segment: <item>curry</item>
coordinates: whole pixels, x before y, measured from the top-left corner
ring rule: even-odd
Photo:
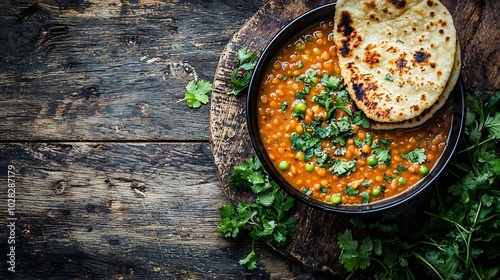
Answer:
[[[370,203],[399,194],[410,188],[427,175],[444,150],[451,125],[451,110],[442,110],[426,123],[416,128],[379,131],[370,128],[371,121],[354,104],[346,90],[340,72],[333,36],[334,23],[329,21],[323,21],[305,30],[280,51],[267,71],[261,89],[258,107],[258,123],[260,132],[267,154],[279,172],[290,184],[310,197],[333,204],[361,204]]]

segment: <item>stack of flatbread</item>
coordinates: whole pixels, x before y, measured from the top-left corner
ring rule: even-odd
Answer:
[[[438,0],[339,0],[336,5],[334,38],[338,54],[340,69],[349,93],[359,109],[363,111],[372,121],[372,127],[376,129],[389,129],[414,127],[425,122],[445,104],[458,79],[460,68],[460,50],[452,17],[446,7]]]

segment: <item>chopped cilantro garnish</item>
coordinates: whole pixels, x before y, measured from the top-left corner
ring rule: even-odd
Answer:
[[[365,128],[369,128],[371,125],[369,120],[365,114],[361,111],[359,110],[354,113],[353,118],[352,120],[353,124],[364,127]]]
[[[384,78],[386,80],[393,82],[394,80],[391,74],[389,73],[387,73]]]
[[[394,178],[395,177],[384,174],[383,177],[384,180],[388,182],[392,182],[390,181],[394,180]]]
[[[343,147],[339,148],[337,148],[334,153],[334,155],[340,156],[344,156],[347,151],[347,149]]]
[[[324,87],[325,85],[326,90],[331,92],[333,91],[337,91],[341,90],[341,78],[340,78],[336,76],[329,76],[329,75],[325,73],[322,78],[321,81],[321,83]]]
[[[282,112],[285,112],[288,107],[288,103],[287,102],[285,102],[283,103],[282,104],[280,107],[280,111]]]
[[[349,196],[354,196],[358,194],[359,192],[359,190],[351,187],[352,186],[347,186],[343,191],[343,193]]]
[[[353,141],[355,146],[360,148],[361,146],[362,148],[363,142],[364,141],[358,138],[354,138],[354,139]]]
[[[427,158],[424,152],[424,148],[418,148],[414,150],[409,152],[410,153],[400,153],[400,156],[405,159],[412,161],[410,162],[421,164],[425,162]]]
[[[362,201],[363,204],[367,204],[370,200],[370,196],[369,193],[365,192],[361,192],[360,197],[361,195]]]
[[[338,176],[346,176],[355,171],[356,169],[355,164],[356,166],[356,160],[347,161],[337,160],[333,160],[333,167],[332,174],[334,174]]]
[[[306,188],[302,188],[301,191],[308,196],[309,196],[314,192],[310,189]]]
[[[378,143],[384,147],[386,147],[386,148],[390,146],[390,141],[383,139],[378,139],[378,141],[377,139]]]
[[[373,152],[378,160],[379,163],[383,163],[387,165],[388,166],[390,166],[391,160],[391,151],[389,150],[378,148],[377,148],[373,150]]]

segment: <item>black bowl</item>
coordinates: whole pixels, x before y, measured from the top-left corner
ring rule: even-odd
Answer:
[[[299,33],[315,24],[325,20],[332,20],[335,12],[335,2],[314,9],[298,17],[281,30],[270,42],[263,51],[257,63],[250,83],[247,102],[247,122],[252,143],[258,157],[273,180],[285,191],[295,199],[308,205],[328,212],[350,214],[372,214],[395,208],[406,203],[425,192],[436,180],[446,168],[455,152],[463,131],[465,119],[465,104],[466,100],[463,82],[460,77],[450,97],[452,106],[452,124],[447,143],[442,155],[432,168],[429,174],[408,190],[395,196],[372,203],[360,205],[343,205],[337,206],[330,203],[320,201],[310,197],[294,187],[283,178],[270,160],[262,142],[257,121],[257,107],[263,78],[275,55]]]

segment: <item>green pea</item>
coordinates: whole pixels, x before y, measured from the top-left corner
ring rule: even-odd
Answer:
[[[295,158],[299,160],[304,160],[305,158],[305,153],[301,151],[298,151],[296,154]]]
[[[314,170],[315,166],[315,164],[311,162],[308,162],[305,166],[305,170],[308,172],[312,172]]]
[[[367,158],[367,164],[372,167],[376,166],[378,163],[378,161],[376,157],[375,156],[371,156]]]
[[[379,187],[374,187],[372,190],[371,194],[374,196],[376,196],[380,195],[381,192],[381,188]]]
[[[304,50],[305,48],[305,43],[303,42],[296,42],[295,44],[295,48],[298,50]]]
[[[420,174],[424,176],[428,174],[429,172],[429,168],[427,166],[423,165],[421,166],[420,166],[419,170]]]
[[[397,181],[399,185],[406,185],[407,181],[404,177],[399,177]]]
[[[342,202],[342,198],[340,194],[334,194],[336,195],[332,195],[331,200],[332,204],[335,204],[336,205],[341,203]]]
[[[294,112],[298,113],[302,113],[306,111],[307,107],[307,106],[306,102],[302,101],[300,101],[294,104]]]
[[[283,171],[287,170],[289,166],[289,163],[286,161],[281,161],[279,165],[279,169]]]
[[[314,76],[316,77],[312,77],[311,80],[311,82],[316,83],[317,83],[319,79],[317,78],[319,77]]]

